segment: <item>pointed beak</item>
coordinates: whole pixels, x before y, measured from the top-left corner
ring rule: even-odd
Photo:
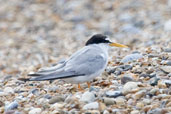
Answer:
[[[120,47],[124,48],[128,48],[128,46],[117,43],[113,43],[113,42],[109,44],[109,46]]]

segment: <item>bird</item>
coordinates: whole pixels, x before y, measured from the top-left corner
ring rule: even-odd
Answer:
[[[91,86],[90,81],[91,81],[96,77],[101,75],[104,71],[107,66],[108,62],[108,58],[109,54],[108,53],[109,47],[116,46],[114,47],[119,47],[128,48],[126,47],[128,46],[117,43],[112,42],[108,36],[101,34],[95,34],[86,42],[84,47],[77,51],[73,54],[66,60],[63,62],[62,62],[56,66],[51,67],[47,68],[43,68],[34,73],[30,74],[27,75],[32,77],[28,78],[20,78],[20,80],[25,81],[43,81],[50,80],[50,81],[58,79],[64,80],[65,82],[73,84],[78,84],[78,89],[82,90],[82,89],[80,85],[82,83],[88,82],[87,83],[89,89]]]

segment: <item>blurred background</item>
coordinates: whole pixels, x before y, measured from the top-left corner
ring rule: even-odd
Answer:
[[[101,33],[110,36],[112,40],[128,45],[134,50],[147,47],[153,45],[160,45],[163,47],[169,47],[171,39],[171,0],[0,0],[0,71],[0,75],[6,75],[26,73],[42,66],[56,63],[57,61],[67,57],[80,48],[84,46],[85,42],[95,33]]]

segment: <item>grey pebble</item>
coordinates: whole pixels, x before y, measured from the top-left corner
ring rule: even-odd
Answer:
[[[57,102],[64,102],[64,98],[61,96],[55,96],[53,97],[49,100],[49,104],[53,104]]]
[[[121,79],[121,84],[124,84],[130,81],[133,81],[133,78],[132,77],[128,75],[129,76],[125,75],[127,76],[123,76]]]
[[[136,27],[131,24],[127,24],[121,27],[121,32],[123,32],[131,34],[140,33],[141,30],[140,29]]]
[[[151,110],[150,110],[146,113],[149,114],[162,114],[162,109],[158,108],[156,108]]]
[[[115,91],[109,90],[111,91],[108,91],[105,93],[107,97],[112,97],[117,98],[115,97],[122,96],[123,95],[121,91]]]
[[[124,57],[121,61],[121,63],[125,63],[129,62],[143,58],[143,55],[138,53],[133,53],[135,54],[131,54]]]
[[[171,53],[171,48],[168,48],[164,49],[164,53],[165,52]]]
[[[92,102],[90,103],[89,103],[83,106],[84,111],[85,110],[88,110],[99,109],[99,105],[98,102]]]
[[[95,100],[95,96],[94,93],[88,91],[86,92],[82,95],[82,96],[80,100],[81,101],[88,103],[93,102]]]
[[[163,66],[159,68],[163,71],[163,72],[169,74],[167,73],[171,73],[171,66]]]
[[[52,97],[51,95],[47,94],[46,95],[45,93],[44,98],[49,99],[53,98]]]
[[[158,82],[160,79],[156,77],[152,78],[150,80],[150,85],[154,86],[158,84]]]
[[[35,95],[38,95],[39,94],[39,90],[36,88],[32,89],[28,92],[33,94]]]
[[[114,98],[108,98],[104,97],[103,100],[103,102],[107,105],[111,105],[115,104],[115,102]]]
[[[18,104],[19,105],[17,101],[14,101],[9,104],[5,105],[5,109],[6,111],[11,110],[18,108]]]

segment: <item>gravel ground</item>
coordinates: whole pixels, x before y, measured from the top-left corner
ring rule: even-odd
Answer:
[[[49,0],[0,0],[0,113],[11,114],[69,114],[85,113],[88,114],[137,114],[169,114],[171,111],[171,0],[107,0]],[[95,33],[101,33],[110,36],[112,40],[129,46],[129,49],[123,49],[115,48],[110,50],[110,60],[108,66],[102,76],[95,79],[91,82],[92,86],[89,90],[86,84],[80,84],[85,90],[81,92],[73,85],[57,80],[51,83],[47,81],[41,82],[23,82],[16,79],[26,77],[29,72],[35,71],[42,67],[56,65],[58,62],[67,58],[74,52],[84,46],[85,42]]]

